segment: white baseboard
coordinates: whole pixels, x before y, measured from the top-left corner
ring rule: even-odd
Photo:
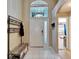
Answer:
[[[53,53],[57,54],[53,48],[53,47],[50,46],[49,48]]]

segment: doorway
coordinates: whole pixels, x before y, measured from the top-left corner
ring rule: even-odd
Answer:
[[[30,46],[35,47],[42,47],[47,46],[48,42],[47,44],[48,41],[47,36],[48,36],[47,33],[48,35],[47,31],[47,27],[48,25],[46,21],[48,21],[48,3],[47,3],[44,1],[41,0],[39,1],[40,0],[36,1],[38,0],[34,1],[31,3],[30,12]]]
[[[66,17],[58,17],[58,50],[63,50],[67,48],[68,38],[68,27],[67,22],[68,18]]]

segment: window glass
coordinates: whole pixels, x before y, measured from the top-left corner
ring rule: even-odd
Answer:
[[[30,16],[33,17],[48,17],[48,8],[46,7],[31,7],[31,11],[30,9],[31,13]]]

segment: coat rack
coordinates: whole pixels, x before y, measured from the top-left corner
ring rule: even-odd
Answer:
[[[13,33],[18,33],[19,35],[20,27],[20,23],[22,23],[22,21],[9,15],[8,16],[8,20],[7,18],[8,22],[7,21],[8,27],[7,31],[8,35],[8,58],[7,59],[9,58],[10,53],[10,49],[9,45],[10,41],[10,34]],[[10,26],[13,25],[15,27]],[[17,26],[17,27],[16,28],[16,26]]]
[[[19,31],[20,23],[23,21],[16,19],[18,18],[11,17],[13,16],[8,16],[8,26],[9,24],[8,29],[8,33],[19,33]],[[15,27],[14,29],[14,27],[10,27],[11,25],[18,26],[18,28]]]

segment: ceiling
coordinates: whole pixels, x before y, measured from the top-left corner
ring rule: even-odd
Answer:
[[[66,13],[67,11],[67,13],[70,12],[71,12],[71,1],[69,1],[65,3],[60,9],[58,13]]]

